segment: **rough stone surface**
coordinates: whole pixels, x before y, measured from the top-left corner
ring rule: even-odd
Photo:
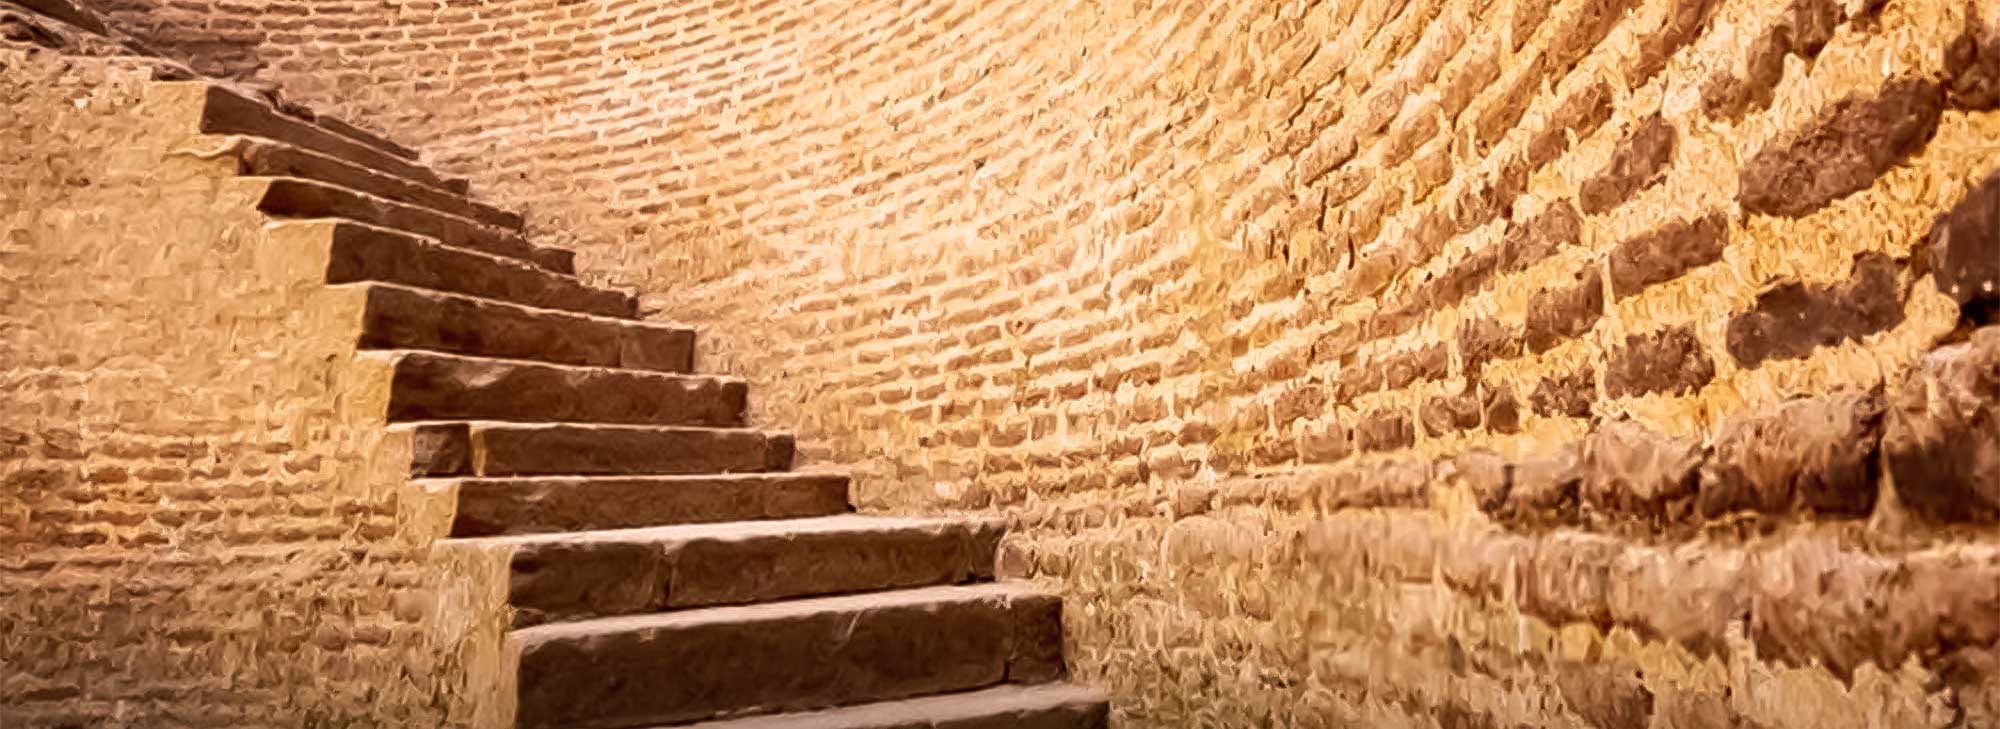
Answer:
[[[1714,379],[1715,367],[1706,350],[1688,327],[1676,327],[1648,334],[1632,335],[1626,338],[1623,348],[1612,355],[1605,372],[1605,393],[1612,397],[1623,397],[1656,393],[1683,394],[1700,389]]]
[[[1869,186],[1892,167],[1921,149],[1934,135],[1944,104],[1944,92],[1935,82],[1924,79],[1896,79],[1871,96],[1846,96],[1833,104],[1803,128],[1761,150],[1744,165],[1740,178],[1740,201],[1746,211],[1798,217]]]
[[[569,477],[459,480],[452,484],[458,497],[452,535],[469,537],[501,534],[614,529],[657,525],[823,516],[847,512],[849,480],[844,476],[825,472],[637,477]]]
[[[1005,686],[981,691],[870,704],[857,707],[775,716],[760,716],[690,725],[690,729],[999,729],[1003,727],[1023,729],[1103,729],[1109,720],[1104,696],[1098,692],[1065,685]]]
[[[1810,285],[1795,281],[1781,282],[1759,294],[1755,308],[1731,319],[1726,333],[1729,352],[1742,366],[1753,367],[1771,359],[1798,359],[1809,355],[1815,347],[1836,345],[1888,330],[1904,321],[1904,266],[1883,256],[1870,253],[1857,258],[1851,277],[1838,285]]]
[[[1900,502],[1913,511],[1938,519],[1990,521],[2000,516],[2000,328],[1988,327],[1978,330],[1968,342],[1947,346],[1925,357],[1920,367],[1889,395],[1882,450]]]
[[[1589,726],[1600,703],[1566,698],[1558,667],[1578,660],[1643,684],[1658,728],[1716,716],[1764,727],[1993,726],[1974,653],[1991,650],[1991,536],[1985,526],[1905,519],[1897,482],[1870,514],[1734,511],[1661,523],[1580,503],[1581,476],[1531,479],[1539,460],[1591,440],[1594,422],[1630,421],[1678,442],[1712,444],[1726,423],[1848,388],[1899,393],[1929,351],[1961,340],[1984,320],[1932,286],[1930,226],[1992,173],[1996,119],[1955,91],[1951,43],[1994,23],[1983,4],[1810,0],[1695,4],[1687,0],[1295,3],[914,0],[664,3],[104,0],[105,17],[163,51],[420,148],[441,188],[525,212],[533,244],[575,250],[583,280],[635,287],[646,317],[701,331],[702,368],[758,382],[750,422],[799,430],[802,461],[853,468],[859,508],[913,514],[954,508],[1008,517],[1011,563],[1063,599],[1071,673],[1112,693],[1121,726]],[[166,101],[177,68],[104,56],[0,11],[0,38],[23,39],[0,73],[0,200],[0,315],[6,421],[0,539],[35,545],[0,572],[0,614],[13,621],[0,670],[8,726],[138,725],[508,726],[487,692],[506,576],[503,560],[470,587],[434,575],[427,539],[450,521],[425,490],[403,490],[408,434],[344,425],[342,406],[378,413],[387,391],[339,384],[351,339],[295,343],[361,321],[342,287],[319,289],[326,247],[252,214],[236,160],[216,138],[165,149],[107,129],[190,132],[224,117]],[[1744,368],[1728,352],[1727,326],[1776,281],[1838,287],[1864,252],[1908,262],[1902,322],[1865,336]],[[1637,237],[1710,214],[1725,216],[1730,236],[1712,262],[1670,268],[1632,294],[1612,284],[1596,326],[1540,353],[1503,341],[1470,371],[1463,324],[1489,319],[1518,341],[1536,295]],[[612,367],[625,351],[588,316],[489,327],[457,303],[427,298],[405,315],[425,350]],[[1943,105],[1930,138],[1872,175],[1876,153],[1795,149],[1842,99],[1879,100],[1900,78],[1932,82]],[[1683,130],[1657,184],[1600,213],[1581,213],[1583,185],[1609,168],[1629,130],[1656,113]],[[1459,490],[1413,480],[1474,449],[1504,455],[1531,519],[1472,514]],[[1519,399],[1514,427],[1428,432],[1422,407],[1471,381]],[[333,125],[268,124],[253,136],[331,156],[343,144],[392,167],[410,159]],[[1799,180],[1800,195],[1744,203],[1746,163],[1773,180]],[[1680,330],[1673,358],[1630,356],[1629,337]],[[1402,417],[1404,430],[1357,449],[1357,434],[1379,413]],[[456,605],[474,605],[463,656],[434,647],[458,635]],[[1704,360],[1715,372],[1697,388],[1673,379]],[[1444,376],[1413,355],[1445,344]],[[122,83],[131,106],[98,102]],[[127,597],[142,610],[94,609]]]
[[[763,602],[808,596],[954,584],[992,577],[996,549],[1004,524],[979,520],[923,519],[845,515],[821,518],[705,524],[492,538],[488,542],[513,549],[510,603],[516,610],[516,625],[706,606]],[[1056,635],[1054,664],[1060,674],[1060,635]]]
[[[1017,587],[988,585],[902,591],[542,625],[515,633],[522,649],[520,726],[527,727],[618,727],[685,722],[736,712],[810,709],[991,686],[1009,678],[1021,630],[1032,633],[1060,603]],[[596,680],[606,671],[627,677],[621,684]]]
[[[1711,454],[1703,469],[1699,503],[1703,515],[1712,518],[1736,509],[1772,512],[1807,510],[1854,516],[1866,515],[1873,509],[1878,489],[1877,447],[1881,437],[1883,406],[1880,394],[1849,389],[1783,404],[1768,414],[1735,417],[1724,424],[1711,445]]]
[[[2000,175],[1988,177],[1934,224],[1930,236],[1930,266],[1938,289],[1966,308],[1975,310],[1990,321],[2000,310]]]

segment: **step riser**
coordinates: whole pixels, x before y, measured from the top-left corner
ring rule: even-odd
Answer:
[[[315,151],[418,183],[449,189],[454,185],[418,163],[382,150],[379,146],[307,121],[291,118],[263,103],[219,87],[208,86],[199,130],[205,134],[250,136],[273,140]]]
[[[637,299],[619,292],[591,288],[574,279],[513,259],[500,258],[432,243],[420,238],[350,223],[338,223],[333,230],[333,247],[326,282],[336,284],[376,281],[479,297],[535,307],[630,319],[637,314]]]
[[[832,532],[766,533],[732,537],[717,536],[662,543],[594,541],[551,542],[526,545],[515,553],[510,595],[518,627],[553,620],[599,617],[833,594],[960,583],[991,578],[1001,528],[987,521],[902,529],[882,528]]]
[[[611,529],[703,523],[826,516],[848,512],[848,480],[844,476],[784,475],[707,478],[687,477],[670,480],[612,479],[522,480],[467,480],[458,485],[457,513],[452,535],[463,537]]]
[[[702,720],[748,711],[771,712],[803,710],[981,688],[1010,680],[1029,684],[1056,679],[1061,673],[1059,654],[1052,660],[1045,647],[1060,644],[1060,601],[1047,595],[1022,595],[909,604],[876,605],[865,609],[751,617],[741,622],[699,622],[642,627],[622,631],[525,641],[521,655],[518,725],[527,728],[609,729]]]
[[[582,475],[655,475],[783,471],[789,468],[795,451],[792,436],[755,431],[690,428],[600,428],[553,426],[470,426],[466,424],[428,424],[415,426],[421,447],[412,462],[412,477]]]
[[[486,357],[547,362],[557,364],[620,368],[667,372],[688,372],[692,367],[694,336],[689,330],[523,309],[476,300],[390,286],[369,285],[360,345],[364,349],[413,349]]]
[[[786,471],[791,465],[795,445],[789,436],[745,431],[613,431],[552,428],[527,431],[487,430],[474,432],[474,472],[468,475],[487,476],[677,474]]]
[[[255,176],[308,179],[362,192],[398,202],[435,210],[504,229],[519,230],[524,223],[519,215],[480,204],[438,188],[389,175],[325,155],[286,146],[250,141],[242,155],[241,174]]]
[[[979,691],[911,699],[824,711],[729,719],[684,726],[688,729],[1104,729],[1109,726],[1109,709],[1106,697],[1096,692],[1069,685],[1055,684],[1040,686],[1003,686]]]
[[[388,417],[393,421],[428,420],[481,420],[672,425],[730,427],[741,425],[748,384],[711,378],[602,369],[579,369],[417,354],[400,357],[395,366]]]
[[[479,224],[473,221],[309,181],[289,178],[271,178],[259,204],[260,212],[279,218],[340,218],[428,237],[450,246],[465,248],[503,257],[521,260],[557,273],[574,273],[573,253],[566,250],[536,247],[520,237],[518,233]]]

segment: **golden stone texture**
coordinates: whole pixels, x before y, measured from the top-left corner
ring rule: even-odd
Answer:
[[[1326,2],[863,0],[446,2],[105,0],[107,18],[196,69],[259,82],[412,146],[529,218],[542,243],[577,248],[590,275],[640,287],[652,312],[700,328],[703,366],[754,380],[756,418],[797,427],[808,460],[857,468],[857,502],[880,511],[975,510],[1013,519],[1001,566],[1062,590],[1072,671],[1112,691],[1122,726],[1701,727],[1997,726],[1993,523],[1934,524],[1904,511],[1887,481],[1865,514],[1785,507],[1707,515],[1698,506],[1708,438],[1801,397],[1900,387],[1933,348],[1966,339],[1974,313],[1938,290],[1927,267],[1931,227],[1995,169],[2000,117],[1972,102],[1950,48],[2000,20],[1987,0],[1370,0]],[[146,638],[86,640],[72,671],[127,665],[251,669],[261,686],[334,692],[305,702],[334,712],[441,711],[480,693],[476,662],[449,662],[435,613],[393,611],[383,586],[440,590],[386,484],[358,473],[379,430],[315,416],[352,397],[334,324],[312,325],[309,286],[243,280],[273,267],[253,215],[194,160],[166,154],[127,82],[10,61],[10,165],[7,237],[9,398],[31,413],[8,476],[115,463],[131,480],[70,507],[62,484],[14,490],[52,501],[12,504],[13,541],[107,555],[145,534],[223,544],[187,552],[267,555],[277,541],[348,563],[309,568],[313,555],[165,568],[174,615],[201,627],[88,618],[67,608],[104,588],[8,597],[16,634],[133,629]],[[1857,305],[1838,331],[1750,365],[1732,355],[1731,325],[1785,284]],[[183,457],[98,455],[127,442],[248,443],[216,479],[264,484],[247,505],[158,526],[172,489],[202,483]],[[322,660],[306,628],[380,640]],[[1893,261],[1894,291],[1847,289],[1864,262]],[[216,586],[277,584],[294,568],[315,574],[309,591]],[[1612,436],[1658,459],[1589,457]],[[88,585],[130,564],[116,556],[84,560]],[[1548,226],[1589,191],[1574,234]],[[1499,486],[1524,495],[1520,512],[1488,508]],[[1530,348],[1519,340],[1541,316],[1561,324]],[[1668,151],[1626,140],[1671,127]],[[297,643],[248,663],[249,642]]]

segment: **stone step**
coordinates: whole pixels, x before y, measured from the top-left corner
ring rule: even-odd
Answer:
[[[447,180],[414,159],[414,153],[341,122],[324,124],[282,112],[266,101],[205,81],[178,81],[163,86],[162,90],[171,93],[201,95],[199,131],[205,134],[260,137],[321,153],[415,182],[463,194],[469,189],[463,180]]]
[[[848,512],[849,478],[842,473],[788,473],[710,474],[639,477],[540,477],[456,479],[427,486],[456,489],[457,511],[451,534],[465,537],[643,527],[682,524],[828,516]]]
[[[469,219],[482,224],[517,231],[525,224],[520,215],[486,205],[445,189],[402,178],[328,155],[281,143],[246,137],[241,139],[234,151],[240,162],[240,173],[249,176],[306,179],[356,191],[382,198]]]
[[[526,728],[612,729],[730,717],[743,714],[813,710],[991,687],[1006,682],[1030,684],[1054,681],[1062,676],[1060,598],[1019,583],[988,583],[965,586],[936,587],[547,624],[515,631],[510,635],[520,649],[518,726]]]
[[[360,346],[365,349],[412,349],[563,364],[686,373],[692,369],[694,334],[690,329],[652,323],[599,317],[520,306],[491,300],[380,283],[345,284],[362,289],[365,299]]]
[[[953,584],[992,579],[996,548],[1006,526],[1004,520],[973,518],[914,518],[847,514],[816,518],[715,523],[582,532],[479,538],[480,543],[513,547],[510,602],[516,609],[516,625],[879,590]]]
[[[258,205],[260,211],[277,218],[341,218],[431,238],[449,246],[466,248],[504,257],[522,260],[555,272],[569,274],[574,272],[573,251],[536,246],[524,239],[518,232],[490,226],[433,210],[403,204],[344,188],[296,178],[244,178],[262,180],[265,186]]]
[[[548,364],[416,351],[393,352],[393,375],[387,417],[392,421],[439,420],[477,420],[706,426],[729,427],[742,425],[748,387],[743,380],[722,377]]]
[[[637,315],[638,299],[627,293],[588,286],[576,278],[513,259],[443,245],[427,238],[348,221],[311,220],[274,223],[282,228],[314,229],[301,237],[330,240],[331,251],[326,278],[328,284],[341,284],[374,281],[496,300],[525,306],[629,319]]]
[[[929,696],[820,711],[758,716],[679,725],[684,729],[1104,729],[1109,726],[1109,699],[1099,691],[1068,683],[1051,683],[1039,685],[1004,685],[977,691]]]
[[[784,471],[790,467],[795,449],[791,434],[738,428],[501,423],[484,421],[467,423],[427,423],[398,426],[412,428],[417,449],[412,462],[412,476],[655,475]]]

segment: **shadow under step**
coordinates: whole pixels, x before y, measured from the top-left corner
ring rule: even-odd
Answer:
[[[331,247],[326,280],[330,285],[373,281],[496,300],[528,306],[619,318],[633,318],[638,312],[638,298],[626,293],[589,286],[572,276],[554,272],[519,260],[441,244],[431,239],[345,220],[305,220],[274,223],[280,228],[299,228],[310,237],[325,236]]]
[[[1045,683],[1062,677],[1060,598],[1018,582],[927,588],[546,624],[511,633],[520,650],[518,725],[524,728],[617,729],[755,714],[822,709],[994,686],[1005,682]]]
[[[691,371],[695,334],[688,328],[638,321],[597,317],[382,283],[347,284],[364,289],[365,298],[360,347],[364,349],[406,349],[573,365],[670,372]]]
[[[252,176],[306,179],[352,190],[410,205],[469,219],[482,224],[517,231],[525,224],[520,215],[484,204],[443,188],[397,176],[325,154],[273,141],[244,137],[234,152],[240,162],[241,174]]]
[[[1109,698],[1094,689],[1067,683],[1051,683],[1039,685],[1005,685],[977,691],[929,696],[819,711],[750,717],[680,725],[681,729],[1104,729],[1109,726]]]
[[[716,523],[617,530],[484,538],[477,541],[513,547],[510,602],[516,609],[516,627],[546,622],[890,589],[957,584],[993,578],[994,557],[1006,523],[996,519],[887,517],[850,514],[817,518]]]
[[[547,364],[414,351],[392,351],[393,375],[387,416],[391,421],[478,420],[734,427],[742,425],[748,388],[745,381],[724,377]]]
[[[438,482],[432,486],[456,488],[457,506],[452,536],[470,537],[661,526],[684,524],[830,516],[849,512],[849,477],[839,473],[782,472],[634,477],[548,477],[468,478]]]
[[[471,249],[499,256],[521,260],[558,273],[574,274],[574,253],[570,250],[536,246],[521,236],[520,232],[491,226],[434,210],[408,205],[342,187],[296,178],[258,178],[244,178],[263,181],[264,189],[258,204],[259,211],[276,218],[340,218],[432,238],[445,245]]]
[[[413,477],[575,475],[648,475],[785,471],[790,467],[796,449],[792,434],[737,428],[472,422],[407,424],[394,427],[412,429],[414,449],[411,471]]]

